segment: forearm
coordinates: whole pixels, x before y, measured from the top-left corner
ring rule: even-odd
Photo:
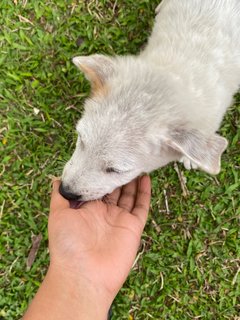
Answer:
[[[73,275],[65,274],[67,272],[50,267],[46,276],[24,317],[23,320],[67,320],[106,320],[107,318],[108,311],[112,302],[109,296],[93,287],[91,285],[88,280],[82,279],[76,279]]]

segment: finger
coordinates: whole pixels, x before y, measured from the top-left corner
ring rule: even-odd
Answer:
[[[135,179],[123,187],[122,188],[121,194],[118,201],[118,205],[119,207],[128,211],[131,212],[134,206],[135,202],[136,195],[137,193],[138,179]]]
[[[50,213],[53,212],[64,209],[69,208],[70,208],[70,204],[69,201],[62,197],[59,192],[59,188],[61,181],[59,180],[55,180],[57,181],[53,181],[52,187],[53,186],[51,197],[50,206]]]
[[[149,176],[144,176],[140,178],[137,191],[136,199],[134,207],[131,213],[139,218],[143,222],[143,228],[146,222],[150,205],[151,191],[151,181]]]
[[[118,189],[115,189],[112,193],[107,195],[104,197],[104,201],[108,204],[113,205],[117,205],[121,192],[121,188],[116,188]]]

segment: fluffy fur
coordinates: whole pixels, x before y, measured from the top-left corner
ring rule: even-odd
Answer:
[[[240,0],[163,0],[156,10],[157,15],[152,34],[145,49],[137,56],[122,56],[110,57],[102,55],[94,55],[86,57],[77,57],[72,60],[83,72],[92,85],[92,96],[86,101],[84,114],[77,125],[78,139],[75,151],[65,167],[62,178],[62,186],[66,192],[76,195],[81,200],[99,199],[119,186],[125,184],[143,172],[149,172],[165,165],[172,161],[182,161],[187,168],[199,168],[211,174],[217,174],[220,169],[220,158],[227,145],[227,140],[216,133],[227,109],[231,104],[234,93],[238,90],[240,82]]]

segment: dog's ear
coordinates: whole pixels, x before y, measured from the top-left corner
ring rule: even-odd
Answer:
[[[81,56],[75,57],[73,58],[73,62],[84,74],[87,80],[89,80],[91,84],[93,91],[96,91],[101,90],[104,88],[105,84],[108,79],[114,72],[114,60],[112,57],[96,54],[88,56]]]
[[[216,134],[214,134],[209,137],[204,136],[202,133],[196,130],[186,131],[182,129],[173,131],[166,136],[168,137],[164,137],[164,143],[175,150],[181,153],[196,164],[200,168],[208,173],[213,174],[218,174],[220,170],[221,162],[221,156],[228,144],[226,139]]]

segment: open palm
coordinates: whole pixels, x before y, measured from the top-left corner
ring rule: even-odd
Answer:
[[[85,203],[78,209],[71,209],[69,202],[58,193],[59,181],[54,182],[53,190],[50,209],[49,226],[49,243],[51,259],[51,264],[57,264],[69,271],[79,275],[90,281],[95,287],[103,287],[109,292],[115,295],[119,290],[126,279],[133,263],[138,249],[142,232],[145,225],[149,208],[150,198],[150,181],[149,177],[145,176],[131,182],[125,186],[116,190],[103,201],[99,200]]]

